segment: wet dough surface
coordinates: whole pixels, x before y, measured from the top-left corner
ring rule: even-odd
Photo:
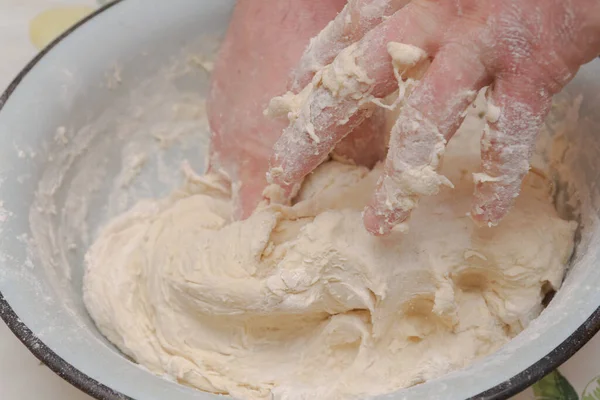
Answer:
[[[477,228],[468,216],[473,185],[472,173],[478,172],[477,144],[465,146],[468,131],[451,141],[442,171],[456,188],[443,188],[438,195],[422,199],[411,219],[408,233],[396,232],[382,239],[369,235],[362,226],[361,213],[381,172],[329,161],[307,178],[292,207],[274,205],[257,210],[247,221],[231,222],[232,207],[228,185],[216,176],[201,177],[189,172],[184,186],[165,199],[142,201],[130,211],[108,223],[86,256],[87,268],[84,284],[84,298],[89,311],[102,333],[128,356],[157,374],[165,374],[184,384],[204,390],[246,399],[336,399],[385,393],[429,380],[468,364],[477,358],[492,353],[526,327],[541,311],[545,291],[559,288],[572,247],[576,224],[559,219],[550,197],[549,182],[530,172],[515,208],[496,228]]]

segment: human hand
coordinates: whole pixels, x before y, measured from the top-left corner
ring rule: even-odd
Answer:
[[[361,124],[373,99],[387,96],[398,88],[388,48],[390,41],[409,45],[400,48],[418,56],[419,49],[423,49],[431,63],[421,80],[406,99],[392,131],[384,171],[373,197],[364,214],[365,227],[374,234],[385,234],[409,216],[420,196],[437,193],[439,186],[450,183],[436,172],[446,144],[463,120],[464,111],[480,88],[489,85],[487,125],[482,137],[482,172],[477,175],[471,216],[477,223],[494,225],[508,212],[519,192],[523,177],[527,172],[535,138],[550,107],[552,96],[571,80],[580,66],[600,54],[600,0],[464,0],[452,1],[414,0],[405,5],[399,1],[373,0],[399,10],[364,34],[356,43],[341,50],[321,33],[303,56],[299,69],[329,48],[335,48],[336,58],[295,100],[301,102],[291,114],[291,122],[275,145],[270,164],[270,179],[281,186],[290,197],[306,175],[327,158],[333,147]],[[396,61],[401,73],[421,64],[422,58],[404,54],[404,66],[400,56]],[[332,24],[343,24],[339,16]],[[350,0],[349,7],[362,1]]]
[[[267,184],[265,177],[269,167],[268,160],[273,147],[287,123],[280,120],[273,120],[263,115],[270,99],[288,89],[296,91],[304,86],[314,75],[313,66],[317,63],[325,65],[331,62],[339,50],[358,39],[367,31],[391,13],[387,4],[377,9],[377,16],[364,16],[362,10],[375,0],[366,0],[346,9],[342,15],[348,15],[348,23],[334,26],[336,31],[315,43],[330,51],[321,51],[321,47],[312,62],[296,69],[294,75],[289,77],[293,67],[297,65],[310,38],[314,36],[341,11],[345,4],[346,0],[240,0],[236,5],[228,31],[217,58],[208,101],[208,114],[212,132],[209,168],[213,170],[222,170],[228,174],[232,182],[236,218],[245,218],[255,209]],[[380,119],[371,118],[340,143],[335,151],[339,156],[369,166],[385,157],[385,143],[380,139],[377,145],[365,149],[363,142],[383,133]]]

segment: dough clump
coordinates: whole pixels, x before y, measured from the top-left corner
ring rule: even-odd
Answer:
[[[322,165],[306,179],[292,206],[271,205],[257,210],[248,220],[233,222],[229,186],[217,177],[189,175],[184,186],[165,199],[144,201],[106,225],[86,256],[87,269],[84,281],[84,301],[99,330],[125,354],[151,371],[205,391],[247,399],[341,399],[386,393],[433,379],[493,352],[521,331],[542,311],[545,292],[559,289],[571,253],[576,223],[560,219],[551,201],[548,181],[530,172],[514,210],[495,228],[477,228],[468,216],[478,156],[451,150],[465,148],[456,137],[447,150],[443,172],[456,188],[443,187],[437,196],[423,198],[411,217],[409,233],[395,232],[384,238],[371,237],[363,228],[361,214],[381,173],[379,167],[372,170],[331,161]]]

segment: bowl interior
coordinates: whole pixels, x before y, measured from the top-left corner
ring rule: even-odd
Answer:
[[[174,0],[149,4],[141,0],[131,0],[113,5],[67,35],[32,66],[12,90],[0,113],[0,292],[32,333],[64,360],[92,378],[121,393],[137,399],[205,399],[216,398],[153,375],[125,358],[99,334],[83,306],[81,289],[84,254],[103,222],[130,207],[138,198],[163,196],[181,183],[180,162],[185,159],[197,172],[203,172],[209,133],[204,102],[211,65],[210,60],[226,27],[233,0]],[[542,369],[553,360],[539,362],[588,321],[587,332],[593,330],[595,321],[590,319],[600,304],[600,268],[596,267],[600,241],[597,222],[600,200],[598,189],[600,131],[600,79],[600,60],[585,66],[559,98],[545,130],[553,139],[554,155],[539,162],[561,159],[560,175],[566,179],[556,200],[564,214],[570,214],[574,207],[580,209],[583,227],[572,267],[563,286],[543,314],[520,335],[494,355],[440,379],[381,398],[468,398],[508,381],[532,365]],[[587,336],[580,329],[579,343]],[[584,343],[565,344],[572,348]]]

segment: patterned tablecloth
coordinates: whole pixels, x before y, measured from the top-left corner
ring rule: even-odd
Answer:
[[[4,89],[24,65],[41,49],[65,29],[109,0],[0,0],[0,91]],[[4,400],[89,400],[89,397],[68,384],[35,359],[23,345],[15,338],[4,324],[0,320],[0,398]],[[558,370],[547,376],[540,382],[514,398],[522,400],[600,400],[600,335],[597,336]]]

